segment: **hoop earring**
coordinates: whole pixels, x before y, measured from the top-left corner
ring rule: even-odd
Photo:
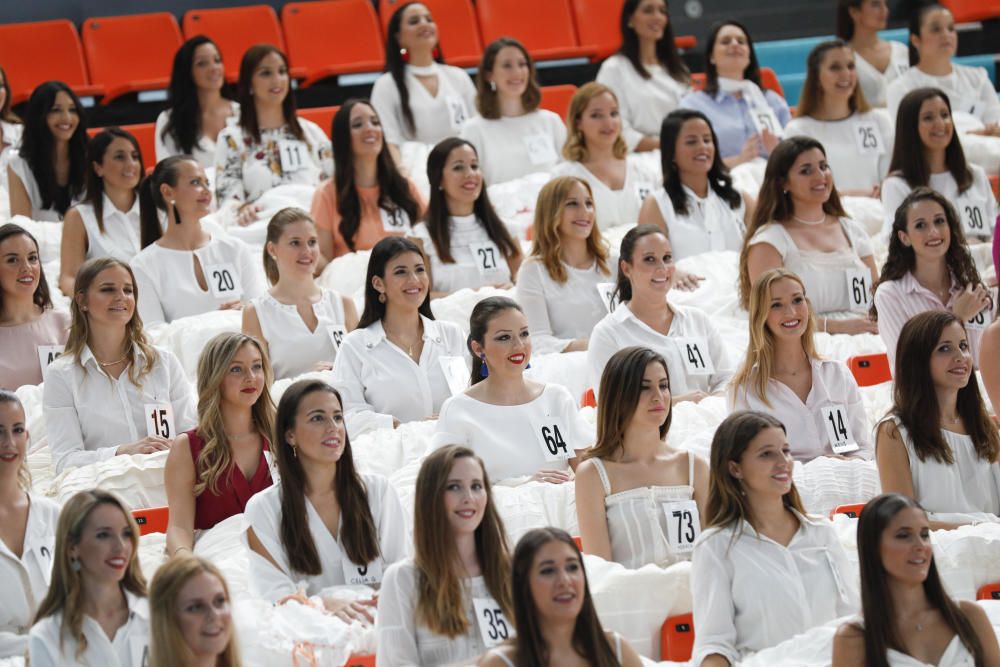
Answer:
[[[487,378],[489,375],[488,366],[487,366],[485,354],[484,353],[480,355],[481,362],[480,375],[481,378]]]

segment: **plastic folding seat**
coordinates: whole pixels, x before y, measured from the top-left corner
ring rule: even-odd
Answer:
[[[350,656],[344,667],[376,667],[376,656],[373,654],[356,654]]]
[[[88,75],[79,36],[73,24],[65,19],[28,23],[14,23],[0,25],[0,60],[7,74],[13,104],[19,104],[27,99],[36,86],[47,80],[59,80],[67,84],[80,96],[100,95],[103,88],[92,84]]]
[[[606,58],[616,52],[621,45],[620,16],[624,0],[571,0],[574,18],[574,22],[581,45],[594,51],[593,59],[597,61]],[[688,36],[675,36],[675,43],[679,49],[690,49],[696,46],[696,37]]]
[[[694,635],[693,614],[689,613],[668,617],[661,627],[661,661],[688,662],[691,658],[694,641]]]
[[[483,45],[473,8],[470,0],[427,0],[422,2],[429,10],[438,27],[439,41],[443,56],[447,64],[459,67],[475,67],[480,63]],[[403,4],[404,0],[379,0],[379,11],[383,35],[387,38],[387,31],[389,20],[399,5]]]
[[[593,387],[586,390],[581,398],[580,407],[596,407],[596,400],[595,393]]]
[[[977,600],[1000,600],[1000,582],[993,582],[979,588],[977,592]]]
[[[760,71],[762,87],[766,90],[771,90],[784,97],[785,95],[783,88],[779,79],[774,70],[768,67],[761,67]]]
[[[342,74],[366,72],[381,72],[384,68],[384,47],[377,17],[370,0],[319,0],[311,2],[294,2],[286,4],[282,10],[282,22],[293,77],[304,80],[303,85],[308,86],[325,78]]]
[[[950,10],[956,22],[961,23],[973,22],[996,18],[1000,18],[1000,0],[941,0],[942,4]]]
[[[593,48],[580,46],[574,25],[569,0],[476,0],[476,11],[484,44],[488,44],[502,36],[514,37],[523,43],[534,59],[539,60],[563,59],[594,56]]]
[[[183,29],[185,40],[197,35],[207,36],[216,43],[222,56],[227,80],[233,82],[237,80],[241,60],[246,50],[256,44],[271,44],[284,51],[284,42],[277,16],[273,8],[267,5],[248,5],[250,6],[213,9],[197,9],[186,12],[183,19]]]
[[[338,106],[325,106],[323,107],[302,108],[297,110],[297,114],[300,118],[304,118],[315,123],[329,136],[332,129],[332,122],[333,118],[340,107]]]
[[[860,387],[871,386],[891,381],[892,377],[887,354],[883,353],[852,356],[847,361],[848,366]]]
[[[578,549],[582,552],[583,550],[582,540],[580,536],[573,536],[574,543],[575,543]]]
[[[541,88],[541,99],[540,106],[555,113],[565,120],[571,99],[577,90],[577,86],[570,84],[547,86]]]
[[[121,129],[129,132],[137,139],[145,168],[148,174],[156,164],[155,147],[155,123],[141,123],[137,124],[119,126]],[[87,132],[89,137],[93,137],[105,128],[97,128],[88,128]]]
[[[851,518],[859,518],[865,504],[866,503],[858,503],[856,504],[852,504],[840,505],[833,509],[830,514],[831,520],[835,514],[843,514]]]
[[[101,104],[106,104],[128,93],[167,89],[175,53],[182,43],[181,33],[174,15],[164,12],[126,16],[90,18],[84,22],[82,32],[83,44],[92,81],[104,86],[106,92]]]
[[[165,533],[168,525],[169,507],[148,508],[133,510],[133,515],[139,527],[141,536],[152,533]]]

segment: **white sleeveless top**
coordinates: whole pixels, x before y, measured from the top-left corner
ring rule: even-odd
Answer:
[[[605,495],[605,506],[613,561],[631,569],[637,569],[648,564],[667,567],[677,562],[690,559],[690,554],[675,554],[670,551],[667,535],[666,515],[662,507],[663,503],[694,499],[694,455],[688,452],[688,484],[684,485],[639,487],[612,494],[610,482],[603,461],[597,457],[592,459],[599,474]]]
[[[82,220],[87,236],[87,259],[107,256],[129,263],[140,250],[140,217],[138,196],[128,212],[120,211],[105,194],[103,200],[103,211],[104,233],[100,230],[93,205],[86,203],[79,204],[76,208]]]
[[[886,656],[889,667],[974,667],[976,660],[956,633],[952,638],[938,662],[934,664],[923,662],[909,655],[891,648],[887,650]],[[863,620],[860,616],[850,620],[854,623],[863,628]]]
[[[688,198],[688,212],[682,215],[676,212],[672,202],[664,187],[660,186],[652,194],[667,228],[676,261],[688,257],[712,251],[730,250],[739,252],[742,246],[745,229],[745,202],[741,195],[739,205],[734,209],[709,186],[706,198],[701,198],[686,186],[682,186]]]
[[[621,663],[621,636],[617,633],[613,633],[614,647],[615,655],[618,662]],[[508,667],[516,667],[512,660],[502,653],[496,653]]]
[[[344,326],[345,318],[342,297],[339,292],[323,289],[319,301],[313,304],[313,311],[318,321],[316,328],[311,332],[299,314],[295,305],[281,303],[268,293],[252,300],[264,337],[268,344],[269,355],[276,380],[293,377],[311,371],[318,361],[333,361],[339,349],[339,341],[335,342],[336,337],[341,341],[347,330],[340,330],[338,337],[332,329],[335,325]]]

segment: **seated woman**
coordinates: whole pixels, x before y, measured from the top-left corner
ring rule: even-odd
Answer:
[[[905,324],[899,336],[894,376],[893,407],[877,429],[876,458],[883,491],[901,493],[912,497],[927,510],[933,529],[951,529],[963,524],[1000,521],[1000,437],[982,401],[965,330],[961,321],[949,312],[935,310],[917,314]]]
[[[1000,665],[1000,648],[989,619],[981,606],[972,600],[953,601],[945,590],[935,564],[927,512],[910,497],[895,492],[878,496],[866,504],[858,519],[857,542],[860,565],[862,616],[840,626],[834,639],[832,667],[880,664],[890,667],[904,667],[908,665]]]
[[[83,202],[70,209],[65,216],[61,242],[59,287],[64,294],[73,294],[73,282],[80,267],[87,259],[108,256],[128,263],[141,249],[140,242],[141,230],[138,192],[143,173],[143,161],[137,139],[131,133],[116,127],[110,127],[99,132],[88,143],[87,152],[89,161],[86,180],[86,197]]]
[[[145,179],[140,187],[141,242],[143,249],[131,262],[138,282],[139,309],[143,322],[148,326],[215,310],[241,309],[242,304],[264,293],[259,263],[254,261],[246,244],[237,238],[211,234],[202,227],[201,218],[209,213],[211,195],[204,170],[192,157],[175,155],[157,164],[152,174]],[[164,227],[160,222],[161,210],[167,219]]]
[[[85,175],[87,167],[86,145],[87,137],[80,99],[66,84],[59,81],[47,81],[35,88],[28,102],[25,117],[25,124],[17,153],[6,160],[7,180],[11,216],[22,215],[38,221],[61,221],[69,208],[82,199],[85,191]]]
[[[859,224],[845,216],[822,145],[813,138],[798,136],[781,141],[769,158],[756,209],[746,232],[739,265],[739,291],[742,308],[749,309],[750,288],[760,275],[772,268],[785,268],[801,277],[805,289],[811,296],[812,307],[824,332],[845,334],[876,333],[876,325],[866,316],[871,304],[870,290],[877,275],[871,241]],[[833,317],[828,314],[847,311],[857,314],[847,319]]]
[[[534,349],[539,353],[583,351],[587,349],[589,336],[594,326],[609,311],[600,289],[612,280],[608,250],[594,218],[594,202],[589,185],[582,179],[567,176],[552,179],[539,191],[532,229],[532,251],[518,271],[515,295],[528,320]]]
[[[848,44],[855,54],[858,82],[868,103],[875,107],[886,107],[886,90],[889,84],[906,71],[910,67],[908,50],[906,44],[892,40],[884,40],[879,37],[879,32],[887,28],[889,16],[888,4],[881,0],[837,0],[836,36]]]
[[[41,384],[48,365],[61,354],[69,332],[70,318],[69,313],[54,308],[39,252],[38,242],[27,230],[13,223],[0,225],[0,350],[0,389],[17,390],[21,385]]]
[[[365,305],[356,329],[345,337],[334,366],[334,382],[343,393],[349,431],[356,436],[366,430],[397,427],[400,423],[427,419],[436,416],[446,398],[451,395],[447,366],[451,359],[464,357],[464,333],[453,323],[434,320],[430,305],[430,288],[425,257],[413,241],[400,237],[387,237],[377,243],[370,254],[365,285]]]
[[[980,339],[991,318],[992,302],[989,290],[981,279],[966,245],[957,212],[945,196],[929,188],[920,186],[909,193],[897,209],[889,242],[889,251],[877,283],[871,314],[878,323],[879,333],[885,343],[891,368],[895,367],[897,345],[901,329],[912,316],[928,310],[941,310],[952,312],[964,323],[974,362],[978,367],[980,356]]]
[[[655,189],[643,202],[638,220],[640,224],[654,224],[664,230],[676,252],[675,259],[681,259],[711,251],[740,250],[747,223],[753,212],[753,199],[733,188],[733,181],[717,149],[718,139],[707,117],[699,111],[680,109],[670,113],[664,118],[661,129],[662,186]]]
[[[183,550],[192,552],[198,531],[209,529],[230,516],[243,513],[250,498],[273,484],[267,457],[274,420],[274,406],[269,390],[273,377],[266,355],[255,339],[240,333],[221,333],[210,340],[200,354],[197,373],[198,391],[198,422],[195,427],[178,435],[172,442],[164,470],[164,478],[169,509],[169,522],[166,534],[166,552],[174,556]]]
[[[262,344],[270,359],[276,379],[290,378],[312,371],[333,369],[334,360],[346,333],[357,327],[358,317],[352,298],[318,286],[313,277],[321,256],[316,226],[307,213],[301,209],[287,208],[277,212],[268,223],[266,242],[263,255],[264,268],[272,287],[265,295],[255,298],[243,310],[242,331]]]
[[[222,56],[216,44],[205,35],[197,35],[185,41],[175,54],[168,92],[168,108],[158,114],[155,129],[155,160],[159,162],[173,155],[191,155],[207,170],[215,165],[216,140],[222,129],[236,123],[240,112],[240,106],[224,94],[226,86]]]
[[[385,141],[397,150],[404,142],[415,141],[433,145],[448,137],[458,135],[466,121],[475,114],[476,89],[467,73],[462,69],[444,64],[439,46],[437,26],[427,6],[419,2],[403,2],[392,14],[386,30],[386,73],[376,80],[371,93],[372,104],[384,123]]]
[[[716,430],[711,446],[710,485],[705,529],[694,548],[690,578],[695,630],[691,664],[703,667],[729,667],[752,653],[776,645],[800,633],[857,610],[858,597],[848,558],[829,520],[807,515],[792,479],[793,460],[782,423],[764,412],[740,411],[729,415]]]
[[[157,570],[150,585],[149,597],[150,617],[150,640],[149,667],[198,667],[202,665],[216,665],[220,667],[239,667],[241,663],[239,646],[232,617],[231,598],[228,586],[222,573],[214,564],[203,558],[189,556],[170,559]]]
[[[177,357],[168,349],[151,346],[136,310],[136,281],[128,264],[112,258],[97,258],[84,263],[75,281],[76,290],[71,303],[72,325],[64,354],[50,364],[43,390],[43,408],[52,460],[56,471],[103,461],[117,455],[146,454],[167,449],[176,434],[194,426],[195,408],[190,384]]]
[[[872,457],[871,430],[860,391],[849,369],[840,361],[822,359],[817,352],[813,337],[815,325],[811,306],[802,280],[792,272],[780,268],[769,270],[757,278],[751,290],[749,314],[749,343],[744,361],[731,382],[731,408],[735,410],[754,410],[770,414],[784,425],[794,459],[806,462],[821,456],[855,456]]]
[[[380,119],[367,99],[351,99],[342,105],[332,120],[332,131],[335,169],[334,177],[321,184],[312,197],[311,212],[319,232],[320,249],[326,261],[353,251],[369,249],[384,236],[406,234],[423,212],[426,205],[417,187],[400,173],[386,146]]]
[[[989,400],[995,412],[1000,404],[1000,363],[986,363],[981,368],[981,377]],[[995,319],[985,330],[981,339],[981,357],[990,360],[1000,359],[1000,319]]]
[[[676,46],[666,0],[627,0],[623,3],[620,21],[621,45],[616,53],[602,62],[595,81],[608,87],[621,105],[624,140],[629,150],[640,151],[659,149],[659,127],[663,117],[678,107],[681,98],[691,90],[690,73]]]
[[[698,308],[670,304],[667,299],[675,271],[671,243],[661,229],[652,225],[639,225],[628,232],[621,241],[617,278],[612,297],[617,306],[594,327],[588,346],[588,366],[595,391],[600,395],[599,385],[605,366],[614,353],[627,346],[647,347],[660,354],[666,361],[671,384],[672,402],[692,401],[698,402],[710,394],[720,394],[733,374],[733,362],[722,338],[708,315]]]
[[[80,667],[98,665],[114,667],[145,667],[148,659],[149,623],[146,583],[138,559],[139,529],[129,507],[115,494],[99,489],[77,492],[62,507],[56,528],[50,587],[39,608],[29,635],[28,660],[32,667]]]
[[[23,131],[23,122],[11,109],[12,95],[9,81],[5,69],[0,65],[0,187],[7,188],[7,171],[5,165],[7,161],[15,151],[21,139]]]
[[[0,658],[22,657],[28,645],[27,629],[32,625],[36,610],[49,586],[59,506],[51,500],[31,491],[31,480],[27,462],[30,437],[23,405],[13,392],[0,389],[0,499],[0,569],[0,575],[6,583],[4,596],[0,600]]]
[[[666,363],[662,356],[648,348],[628,347],[613,355],[604,370],[600,387],[596,444],[584,456],[575,480],[576,507],[582,542],[587,553],[636,569],[648,564],[665,567],[688,558],[700,529],[708,492],[708,467],[706,462],[691,452],[678,449],[666,442],[672,418],[670,383]],[[673,517],[689,518],[691,531],[672,531],[667,522]]]
[[[838,39],[821,42],[814,47],[808,56],[806,77],[795,116],[785,128],[786,136],[811,136],[823,145],[841,195],[878,197],[881,183],[887,175],[894,137],[892,124],[885,113],[873,111],[860,87],[856,64],[857,58],[847,43]]]
[[[432,297],[444,296],[463,288],[477,289],[484,286],[494,286],[503,290],[511,287],[522,259],[520,248],[492,207],[482,175],[475,147],[467,141],[455,137],[442,140],[428,153],[427,174],[430,185],[430,201],[425,217],[413,229],[413,236],[421,241],[422,247],[430,262],[432,285]]]
[[[218,135],[215,159],[215,192],[219,207],[234,210],[239,225],[247,225],[255,221],[260,210],[257,199],[274,187],[285,184],[318,185],[333,174],[331,145],[323,131],[312,121],[297,117],[286,55],[273,45],[259,44],[248,48],[241,62],[237,96],[240,107],[239,124],[223,128]]]
[[[552,383],[544,384],[525,379],[524,371],[530,363],[531,342],[527,321],[519,305],[507,297],[493,296],[482,300],[474,306],[470,319],[469,350],[472,356],[471,388],[447,400],[441,408],[434,438],[435,445],[463,444],[481,456],[491,477],[497,481],[527,477],[527,481],[562,483],[570,480],[580,452],[593,445],[593,430],[579,414],[575,399],[564,386]]]
[[[470,449],[459,446],[448,446],[430,453],[421,465],[417,480],[414,507],[414,556],[398,562],[387,569],[380,592],[377,624],[377,663],[385,667],[421,666],[435,667],[473,660],[494,644],[496,635],[490,636],[490,619],[496,628],[501,620],[509,627],[513,617],[510,589],[510,556],[503,524],[493,502],[489,477],[481,460]],[[479,610],[483,603],[500,612],[491,619],[481,617]]]
[[[500,37],[485,48],[478,71],[476,105],[479,115],[468,120],[461,130],[461,136],[475,147],[486,183],[496,185],[534,172],[548,172],[560,161],[559,152],[566,139],[566,129],[561,118],[549,110],[540,108],[541,91],[537,82],[534,61],[520,42],[510,37]]]
[[[336,591],[344,585],[377,585],[382,581],[384,569],[405,556],[406,528],[402,507],[394,487],[381,475],[359,473],[355,467],[339,392],[321,380],[301,380],[288,387],[279,401],[272,442],[281,482],[252,497],[245,511],[250,562],[250,586],[253,595],[277,602],[309,595],[317,605],[347,621],[372,617],[368,611],[375,601],[351,601]]]
[[[480,662],[481,667],[514,667],[518,665],[549,664],[555,665],[586,664],[603,667],[638,667],[643,663],[635,650],[617,633],[604,631],[592,600],[581,553],[568,533],[558,528],[549,527],[532,529],[523,535],[517,544],[512,561],[512,583],[515,637],[490,651]]]
[[[706,66],[706,83],[703,90],[689,93],[683,97],[679,106],[700,111],[708,118],[718,138],[717,147],[726,165],[731,168],[767,156],[775,148],[790,117],[788,105],[780,95],[770,90],[762,90],[759,66],[749,33],[743,25],[735,21],[727,20],[714,25],[706,42],[705,58]]]

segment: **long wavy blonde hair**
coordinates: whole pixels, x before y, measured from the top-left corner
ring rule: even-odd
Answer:
[[[590,102],[595,98],[605,93],[610,94],[615,101],[615,106],[619,105],[617,97],[613,91],[605,85],[594,81],[585,84],[578,89],[571,98],[566,118],[567,124],[567,137],[562,150],[563,157],[569,161],[580,162],[586,160],[589,156],[586,140],[579,128],[579,124],[583,114]],[[612,148],[613,157],[620,160],[626,157],[628,148],[620,129]]]
[[[18,488],[22,491],[27,492],[31,490],[32,486],[30,471],[27,464],[27,457],[25,456],[21,460],[17,473],[17,482]],[[11,391],[0,389],[0,404],[8,403],[16,406],[20,409],[25,429],[27,429],[27,421],[23,405],[15,393]],[[28,444],[30,448],[30,439]]]
[[[559,229],[569,191],[575,184],[582,184],[592,199],[592,191],[587,181],[571,176],[553,178],[540,191],[537,199],[532,229],[533,241],[531,256],[539,259],[552,279],[561,284],[565,284],[568,278],[567,272],[561,258],[561,243]],[[591,233],[587,240],[588,253],[594,257],[601,273],[611,276],[608,264],[608,252],[595,219]]]

